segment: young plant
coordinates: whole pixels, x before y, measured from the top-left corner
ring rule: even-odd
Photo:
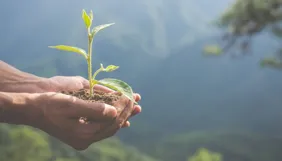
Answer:
[[[136,103],[134,100],[133,95],[133,91],[131,87],[128,84],[121,80],[111,78],[107,78],[100,80],[96,80],[96,76],[101,72],[111,72],[117,70],[120,66],[110,65],[105,68],[104,68],[103,64],[100,64],[100,67],[93,75],[92,70],[92,48],[93,40],[96,34],[100,31],[108,27],[113,25],[114,23],[105,24],[97,26],[92,29],[91,29],[93,18],[93,14],[92,10],[88,15],[84,9],[82,11],[82,18],[85,24],[88,36],[88,51],[87,53],[84,49],[77,47],[70,46],[64,45],[50,46],[48,47],[52,48],[65,51],[77,53],[83,56],[87,62],[88,66],[88,76],[90,88],[90,96],[92,97],[94,93],[93,89],[94,85],[99,84],[103,86],[105,86],[111,89],[119,92],[123,94],[131,100]]]

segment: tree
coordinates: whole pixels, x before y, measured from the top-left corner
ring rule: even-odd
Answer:
[[[222,35],[221,40],[225,42],[224,44],[219,46],[215,45],[206,46],[203,52],[209,55],[218,55],[227,54],[231,48],[239,43],[241,54],[245,54],[249,52],[250,47],[252,40],[254,36],[259,34],[264,31],[269,31],[275,36],[282,39],[282,28],[281,24],[282,16],[282,0],[235,0],[235,2],[216,20],[215,25],[220,28],[224,30],[224,34]],[[278,69],[282,69],[282,50],[278,49],[275,57],[266,58],[261,61],[261,65],[264,66],[273,67]]]

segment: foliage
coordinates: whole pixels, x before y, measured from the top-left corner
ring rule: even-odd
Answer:
[[[11,161],[49,161],[53,158],[57,161],[91,161],[95,160],[104,161],[157,161],[157,160],[140,152],[136,149],[132,147],[125,145],[116,138],[110,138],[92,145],[87,150],[80,152],[75,150],[70,147],[38,130],[25,126],[14,126],[0,125],[0,134],[1,138],[0,143],[0,160]]]
[[[233,5],[229,8],[222,14],[216,24],[220,27],[227,27],[231,33],[235,36],[251,35],[259,32],[265,29],[269,26],[276,28],[278,24],[282,19],[282,15],[281,8],[282,2],[279,0],[236,0]]]
[[[92,48],[93,40],[96,34],[100,31],[108,27],[113,25],[114,23],[100,25],[95,27],[91,30],[92,23],[93,19],[93,14],[92,10],[88,15],[84,9],[82,12],[82,18],[84,21],[87,32],[88,38],[88,52],[87,52],[83,49],[76,47],[65,45],[49,46],[50,48],[54,48],[60,50],[77,53],[81,55],[86,59],[88,66],[88,76],[90,88],[90,95],[93,96],[93,88],[95,84],[99,84],[120,92],[126,96],[130,99],[135,102],[133,96],[133,92],[131,87],[126,83],[121,80],[109,78],[104,79],[100,80],[99,81],[95,79],[99,72],[110,72],[114,71],[119,68],[119,66],[111,65],[110,65],[105,68],[104,68],[103,64],[100,64],[100,67],[93,75],[92,70]]]
[[[208,149],[202,148],[201,148],[197,150],[196,154],[195,154],[187,159],[187,161],[222,161],[222,155],[218,153],[212,152],[211,153]]]
[[[224,53],[228,53],[232,47],[234,47],[239,44],[241,52],[244,54],[248,53],[253,37],[265,31],[270,31],[275,37],[282,38],[282,25],[281,27],[282,13],[281,7],[282,5],[282,1],[278,0],[235,0],[235,2],[228,8],[222,14],[217,20],[215,24],[220,28],[224,29],[225,31],[222,37],[224,43],[222,48]],[[273,60],[269,67],[280,68],[280,67],[277,63],[273,64]],[[267,58],[262,60],[261,64],[269,63],[269,58]],[[281,59],[281,57],[277,57],[276,59]]]
[[[51,152],[48,141],[46,140],[46,136],[35,131],[28,127],[19,127],[17,128],[13,128],[8,131],[4,131],[7,135],[8,133],[7,143],[4,149],[2,146],[1,155],[1,160],[10,161],[47,161],[49,158],[50,160]]]
[[[205,148],[211,150],[209,151],[217,152],[216,154],[222,155],[222,160],[233,161],[263,161],[268,160],[275,161],[279,161],[282,156],[278,149],[282,148],[282,139],[268,136],[260,135],[249,132],[244,132],[232,131],[229,130],[225,131],[198,131],[170,136],[164,138],[155,146],[148,150],[152,151],[151,155],[161,159],[164,161],[169,161],[174,160],[176,161],[187,160],[187,156],[189,157],[194,155],[198,149],[198,153],[203,154],[208,153],[200,149]]]
[[[282,156],[279,150],[282,148],[282,138],[272,138],[268,136],[257,135],[252,133],[244,132],[220,131],[202,131],[176,135],[165,138],[155,145],[147,141],[147,148],[150,152],[152,157],[141,152],[135,148],[124,144],[119,139],[114,137],[95,143],[86,150],[81,152],[77,151],[55,139],[35,129],[23,126],[13,126],[1,125],[0,128],[1,136],[0,149],[0,160],[11,161],[49,161],[54,158],[58,161],[90,161],[94,160],[105,161],[172,161],[170,160],[181,161],[185,160],[190,161],[203,161],[201,160],[196,160],[203,157],[219,159],[210,161],[223,161],[223,155],[225,160],[232,161],[241,161],[245,160],[250,161],[263,161],[268,160],[275,161],[279,161]],[[210,160],[202,160],[206,161]]]
[[[122,142],[116,138],[110,138],[112,139],[107,139],[102,142],[97,142],[99,143],[95,144],[85,151],[81,153],[84,155],[89,157],[87,158],[95,158],[100,161],[106,161],[110,160],[121,161],[157,161],[151,157],[145,156],[147,155],[142,155],[138,154],[138,150],[133,147],[128,146],[124,146]]]

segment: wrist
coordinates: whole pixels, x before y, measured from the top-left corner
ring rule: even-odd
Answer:
[[[10,81],[12,80],[4,81],[0,81],[0,91],[3,92],[15,92],[32,93],[37,93],[46,92],[49,88],[49,82],[47,78],[37,77],[35,78],[16,80]]]
[[[36,127],[35,126],[41,121],[38,119],[42,118],[43,112],[36,106],[35,101],[38,95],[39,94],[18,93],[12,93],[0,92],[0,122],[5,123],[20,125],[28,125]]]
[[[28,93],[45,92],[49,85],[47,79],[48,78],[39,77],[35,75],[21,71],[10,65],[0,60],[0,91],[3,92],[19,92]]]

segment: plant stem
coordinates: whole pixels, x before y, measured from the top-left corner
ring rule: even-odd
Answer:
[[[102,72],[104,69],[103,68],[99,68],[93,75],[92,79],[95,79],[98,73]]]
[[[87,58],[88,66],[88,76],[90,88],[90,95],[92,98],[93,94],[93,90],[92,75],[92,41],[93,43],[91,36],[88,36],[88,60]]]

